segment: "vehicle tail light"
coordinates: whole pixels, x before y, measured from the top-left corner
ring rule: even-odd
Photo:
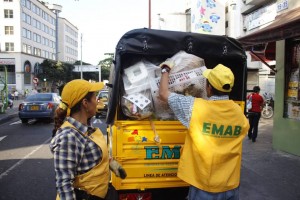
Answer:
[[[52,103],[48,103],[47,108],[48,109],[52,109],[54,106],[54,104]]]
[[[24,104],[19,104],[19,111],[23,110],[24,108]]]

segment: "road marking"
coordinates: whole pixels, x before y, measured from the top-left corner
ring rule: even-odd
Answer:
[[[35,119],[31,119],[28,121],[28,125],[29,123],[30,125],[35,123],[37,120]],[[10,124],[8,125],[14,125],[23,123],[20,121],[22,120],[19,120]]]
[[[1,174],[0,175],[0,180],[4,177],[6,176],[17,167],[19,166],[27,159],[37,151],[41,148],[53,138],[51,137],[47,139],[44,143],[37,147],[29,153],[26,155],[20,160],[11,167]]]
[[[100,124],[104,123],[99,119],[97,117],[93,122],[93,124],[99,123]]]
[[[8,125],[12,125],[19,124],[21,123],[21,120],[14,122]]]
[[[4,137],[0,137],[0,141],[1,141],[7,136],[2,136]]]

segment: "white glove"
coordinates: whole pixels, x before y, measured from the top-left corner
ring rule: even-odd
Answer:
[[[126,178],[127,174],[125,170],[116,160],[112,159],[109,164],[109,167],[111,171],[115,173],[116,176],[121,178],[124,179]]]
[[[170,70],[174,67],[175,63],[174,61],[168,58],[168,59],[160,64],[159,67],[162,69],[166,67]]]

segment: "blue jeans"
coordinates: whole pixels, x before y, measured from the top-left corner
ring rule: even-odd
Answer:
[[[257,137],[258,132],[258,128],[259,122],[261,115],[261,113],[257,113],[255,112],[251,113],[251,111],[248,116],[249,120],[250,127],[248,133],[249,140],[250,139],[252,139],[252,141],[255,141]]]
[[[188,199],[189,200],[239,200],[239,187],[232,190],[227,191],[218,193],[213,193],[204,191],[193,186],[190,186],[189,190]]]

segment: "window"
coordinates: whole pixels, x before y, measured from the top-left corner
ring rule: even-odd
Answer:
[[[27,53],[27,45],[23,43],[22,48],[22,52]]]
[[[5,26],[5,35],[13,35],[14,34],[14,30],[13,26]]]
[[[32,19],[32,26],[37,27],[37,20],[33,18]]]
[[[40,43],[41,43],[41,36],[37,34],[37,42]]]
[[[4,0],[4,2],[13,2],[13,0]]]
[[[29,39],[31,39],[31,31],[27,30],[27,35],[25,36]]]
[[[31,16],[27,15],[26,16],[26,23],[31,24]]]
[[[40,8],[38,7],[36,7],[36,14],[39,15],[40,15]]]
[[[298,39],[288,40],[287,43],[286,48],[286,52],[287,52],[285,65],[287,73],[285,75],[285,88],[286,93],[285,96],[284,117],[287,118],[298,120],[300,120],[300,80],[299,76],[300,70],[300,38],[296,38]]]
[[[40,30],[41,28],[41,22],[39,21],[37,21],[37,25],[36,28]]]
[[[32,7],[31,8],[34,14],[35,12],[36,14],[36,5],[33,3],[32,2]]]
[[[8,9],[4,9],[4,18],[13,18],[13,10]]]
[[[32,47],[29,45],[27,45],[27,53],[30,54],[32,53]]]
[[[33,41],[37,42],[37,34],[35,33],[33,33]]]
[[[27,34],[27,30],[24,28],[22,28],[22,37],[26,38]]]
[[[14,43],[13,43],[7,42],[9,43],[5,43],[5,51],[14,51]]]
[[[30,11],[31,9],[31,1],[30,0],[26,0],[26,6]]]
[[[37,48],[36,56],[37,54],[37,56],[41,56],[41,49]]]
[[[22,16],[22,21],[26,22],[26,15],[23,11]]]

